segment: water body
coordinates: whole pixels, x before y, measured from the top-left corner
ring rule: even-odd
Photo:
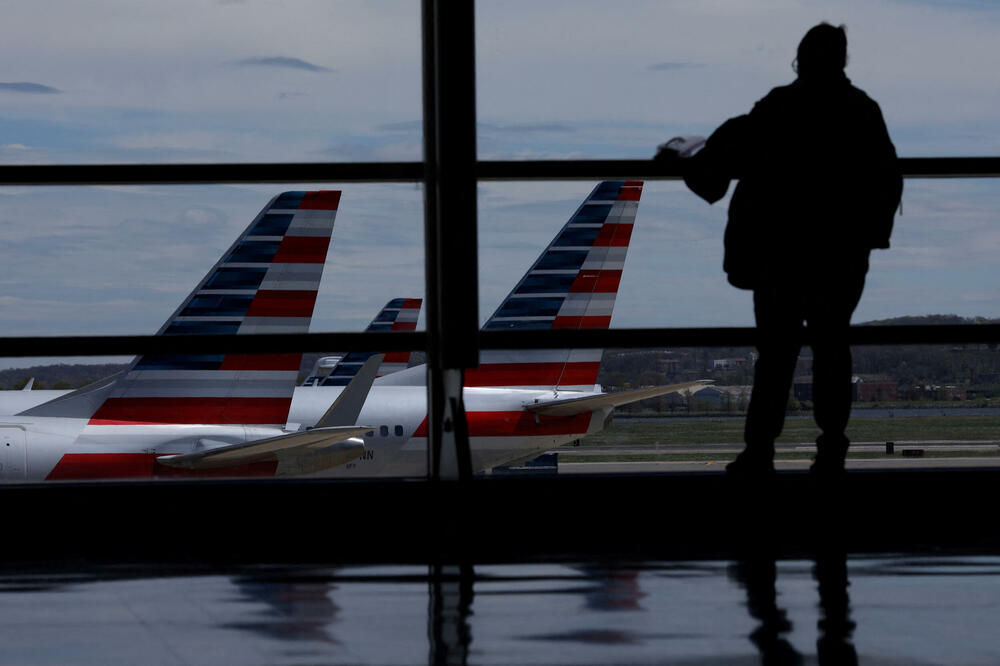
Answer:
[[[1000,664],[1000,556],[893,556],[790,560],[548,564],[468,566],[440,572],[425,566],[252,568],[203,575],[133,574],[0,575],[0,651],[3,663],[33,664],[446,664],[724,664],[787,663],[934,664]]]
[[[926,417],[949,417],[1000,416],[1000,407],[966,408],[932,407],[934,408],[851,409],[851,419],[915,418]],[[613,420],[620,423],[665,422],[696,421],[743,420],[744,416],[729,416],[725,415],[711,416],[674,416],[652,417],[629,417],[616,415]],[[812,419],[811,414],[787,415],[789,420],[802,419]]]

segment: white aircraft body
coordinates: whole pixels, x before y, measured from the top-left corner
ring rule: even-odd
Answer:
[[[582,350],[490,350],[480,353],[480,367],[466,371],[463,399],[467,417],[473,470],[479,471],[529,457],[601,430],[615,406],[672,392],[703,388],[704,381],[607,394],[596,383],[602,350]],[[642,181],[604,181],[592,191],[487,322],[483,329],[608,328],[642,189]],[[376,379],[358,419],[378,426],[363,436],[367,450],[359,459],[319,473],[323,476],[401,476],[426,474],[427,449],[426,368],[422,365]],[[306,424],[339,394],[336,386],[300,387],[295,393],[289,420]]]
[[[263,476],[293,474],[332,476],[410,476],[426,474],[427,428],[426,368],[422,364],[374,379],[381,356],[369,361],[348,386],[288,386],[299,366],[301,354],[139,357],[127,373],[0,419],[0,434],[10,443],[2,472],[5,479],[143,478],[189,476]],[[596,383],[602,350],[487,350],[480,353],[480,367],[466,371],[463,397],[468,421],[473,468],[478,471],[532,456],[600,430],[615,406],[676,391],[702,388],[701,382],[606,394]],[[642,181],[604,181],[595,188],[486,323],[484,329],[608,328],[642,189]],[[310,264],[309,280],[304,284],[301,265],[290,270],[279,257],[238,256],[253,234],[266,214],[289,215],[278,203],[322,193],[287,193],[277,196],[159,332],[295,332],[307,327],[322,265]],[[254,316],[256,298],[246,284],[249,269],[255,276],[288,271],[288,279],[261,283],[268,318]],[[299,240],[293,243],[303,259],[315,262],[320,252]],[[253,296],[250,306],[221,298],[230,295]],[[212,301],[202,299],[214,284],[220,288]],[[289,302],[273,286],[283,283]],[[225,373],[234,362],[240,369]]]
[[[41,480],[219,475],[228,476],[293,474],[341,464],[364,454],[364,443],[355,436],[369,429],[356,424],[361,403],[374,377],[374,366],[358,374],[360,382],[344,390],[340,401],[320,414],[309,431],[285,427],[302,354],[156,354],[137,357],[127,372],[38,405],[0,416],[0,474],[4,480]],[[338,190],[313,192],[287,192],[273,198],[162,327],[159,335],[306,332],[310,323],[340,197]],[[30,390],[13,393],[13,402],[24,402]]]

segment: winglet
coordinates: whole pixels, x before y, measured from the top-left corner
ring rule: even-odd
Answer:
[[[526,410],[533,413],[552,416],[571,416],[604,408],[608,409],[638,401],[668,394],[692,390],[696,392],[710,384],[714,380],[698,380],[691,382],[610,393],[606,393],[576,398],[541,401],[525,405]]]
[[[384,354],[375,354],[367,359],[361,368],[314,427],[320,428],[335,426],[344,426],[356,424],[359,416],[383,359]]]

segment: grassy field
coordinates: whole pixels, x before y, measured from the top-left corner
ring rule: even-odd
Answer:
[[[1000,441],[1000,416],[971,416],[947,416],[870,419],[856,419],[849,424],[847,435],[853,442],[915,442],[939,440],[984,441]],[[613,423],[609,428],[581,440],[581,446],[651,446],[692,445],[716,443],[742,444],[743,420],[715,420],[681,421],[656,420],[645,422]],[[778,442],[790,443],[813,442],[820,432],[811,419],[786,420],[784,432]]]

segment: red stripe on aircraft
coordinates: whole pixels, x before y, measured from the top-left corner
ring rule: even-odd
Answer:
[[[411,352],[389,352],[384,355],[383,363],[408,363],[410,358]]]
[[[225,468],[198,470],[168,467],[157,463],[156,458],[161,454],[131,453],[71,453],[63,455],[45,480],[119,479],[146,478],[195,478],[218,477],[273,477],[277,467],[277,461],[263,461]]]
[[[417,322],[399,321],[395,321],[390,330],[393,331],[411,331],[416,329]]]
[[[219,370],[243,370],[266,371],[298,371],[301,364],[302,354],[226,354]]]
[[[591,412],[570,416],[548,416],[520,410],[522,411],[483,411],[467,412],[466,416],[470,435],[475,437],[504,436],[534,436],[586,434],[591,421]],[[414,433],[413,437],[427,437],[427,421],[426,417]]]
[[[603,225],[598,235],[593,242],[593,246],[617,247],[628,246],[634,225],[630,223],[609,223]]]
[[[292,397],[214,398],[126,398],[108,398],[92,417],[90,423],[96,425],[110,422],[136,424],[160,423],[179,424],[282,424],[286,423]]]
[[[626,182],[621,189],[617,200],[622,201],[639,201],[642,193],[642,181],[626,181]]]
[[[246,316],[251,317],[311,317],[318,292],[309,290],[258,290],[251,303]]]
[[[570,289],[570,293],[617,293],[622,274],[622,270],[594,270],[582,269],[575,279]]]
[[[298,208],[301,210],[309,209],[316,210],[337,210],[341,196],[341,191],[319,190],[321,191],[307,191]]]
[[[600,364],[599,362],[554,362],[548,363],[538,362],[536,363],[524,363],[482,364],[478,367],[466,370],[464,383],[465,387],[482,386],[544,386],[595,384]]]
[[[609,328],[610,324],[611,316],[557,316],[553,322],[552,329],[604,329]]]
[[[317,236],[284,236],[272,261],[276,263],[324,263],[327,254],[330,238]]]
[[[404,300],[404,304],[400,307],[403,309],[420,309],[422,303],[422,299],[408,298]]]

